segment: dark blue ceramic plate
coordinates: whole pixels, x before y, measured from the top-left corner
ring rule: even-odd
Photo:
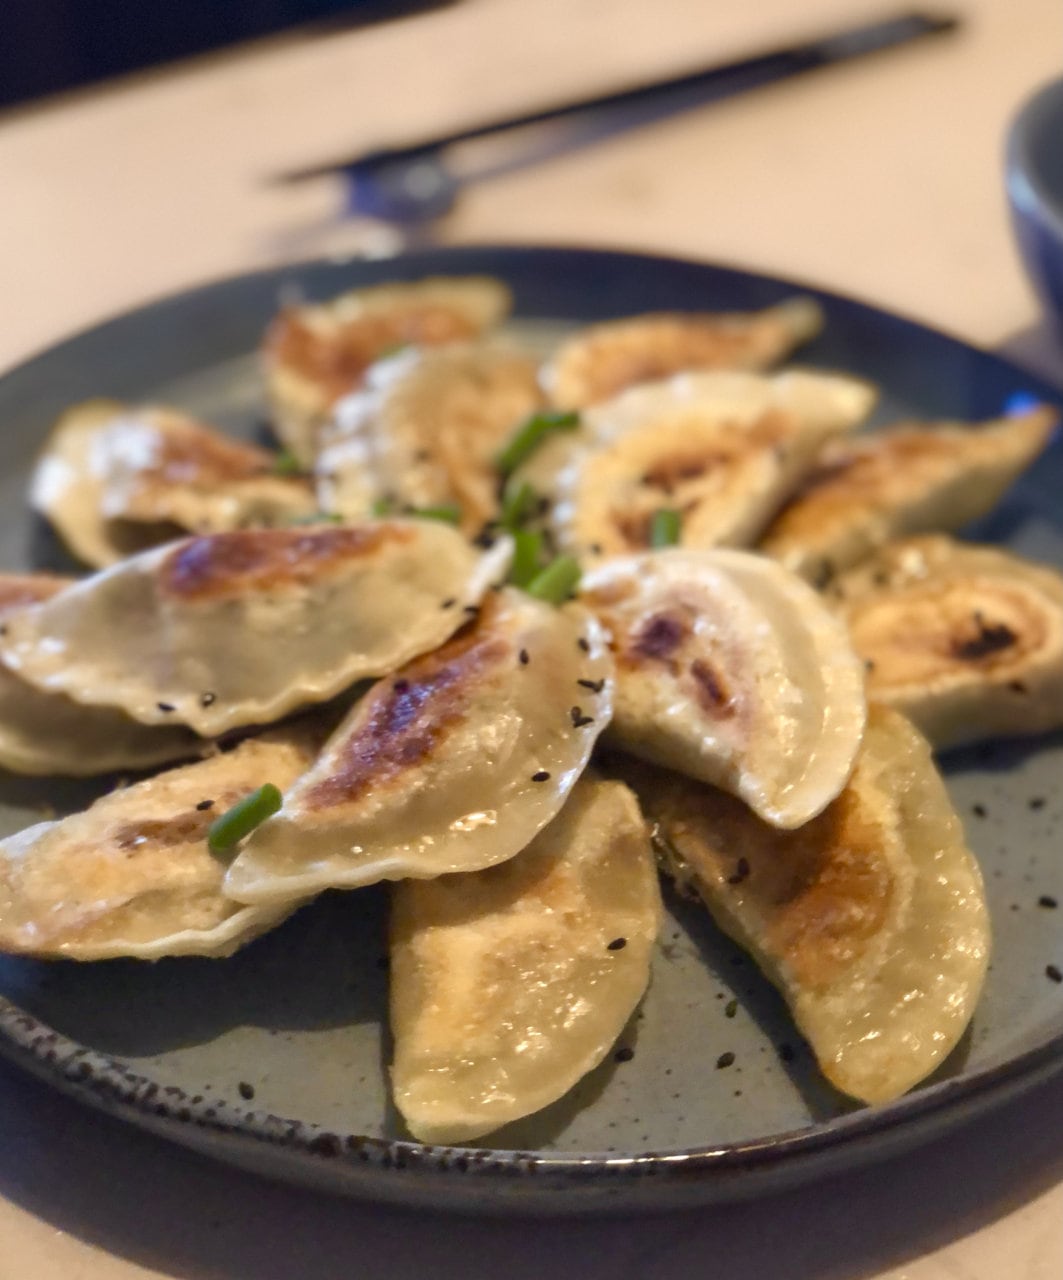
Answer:
[[[934,1080],[893,1105],[857,1110],[822,1081],[776,994],[698,911],[672,901],[650,993],[620,1043],[634,1052],[606,1062],[562,1101],[476,1150],[429,1148],[407,1141],[387,1100],[383,891],[328,895],[230,961],[113,962],[91,966],[0,960],[0,1051],[71,1095],[188,1146],[267,1175],[379,1200],[489,1212],[574,1212],[662,1207],[756,1195],[912,1146],[1025,1088],[1063,1063],[1063,989],[1045,970],[1063,963],[1063,913],[1038,904],[1045,897],[1063,902],[1063,860],[1059,859],[1063,735],[953,754],[945,763],[951,790],[984,866],[997,942],[987,989],[967,1038]],[[512,285],[524,331],[659,308],[743,309],[765,305],[796,291],[788,282],[683,261],[580,250],[462,247],[386,261],[309,265],[227,281],[156,304],[70,340],[0,380],[6,463],[0,479],[0,565],[24,566],[47,551],[25,510],[24,481],[42,434],[65,404],[93,395],[174,400],[241,432],[254,431],[263,413],[252,353],[281,293],[295,286],[318,298],[358,284],[437,273],[494,272]],[[804,289],[819,296],[827,313],[826,331],[803,360],[868,376],[885,389],[879,420],[910,414],[976,419],[994,414],[1015,394],[1056,395],[1017,369],[940,334],[848,299]],[[975,535],[1063,565],[1063,451],[1057,446]],[[26,825],[42,802],[64,809],[83,806],[94,787],[0,777],[0,832]]]

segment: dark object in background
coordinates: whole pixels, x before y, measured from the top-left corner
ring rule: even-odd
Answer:
[[[442,6],[449,0],[0,0],[0,106],[5,106],[273,33],[301,24],[337,21],[342,25],[372,22],[415,10]]]

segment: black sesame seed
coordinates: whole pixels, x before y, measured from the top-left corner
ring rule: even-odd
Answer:
[[[403,678],[401,678],[393,682],[393,690],[400,695],[408,692],[410,687],[409,681]]]
[[[716,1062],[717,1069],[724,1069],[733,1065],[735,1061],[735,1054],[729,1051],[720,1055]]]
[[[581,687],[585,688],[596,694],[601,693],[605,685],[605,678],[597,680],[583,679],[578,679],[576,683]]]
[[[617,937],[608,943],[607,948],[610,951],[618,951],[623,949],[627,944],[626,938],[622,937]]]
[[[614,1060],[618,1063],[625,1063],[631,1061],[634,1056],[634,1051],[631,1047],[625,1046],[618,1049],[614,1054]]]
[[[463,612],[471,616],[475,616],[479,614],[480,610],[480,606],[472,604],[463,606]]]
[[[594,718],[584,714],[580,706],[576,705],[570,708],[570,716],[573,727],[578,728],[594,723]]]
[[[158,710],[165,713],[173,712],[176,709],[174,704],[166,702],[158,701],[157,706]]]
[[[1049,895],[1042,895],[1038,900],[1038,905],[1043,908],[1048,909],[1055,909],[1058,907],[1058,903],[1057,899]]]
[[[1028,688],[1021,680],[1014,680],[1008,683],[1008,689],[1017,694],[1024,695],[1028,693]]]
[[[578,646],[584,653],[588,653],[590,650],[590,642],[584,637],[580,637],[577,642]]]
[[[979,818],[984,818],[987,813],[986,807],[981,804],[974,804],[972,807],[972,813]]]
[[[736,1015],[738,1007],[738,1002],[737,998],[732,998],[725,1007],[724,1011],[726,1018],[734,1018]]]
[[[211,691],[207,691],[201,694],[200,699],[201,706],[205,708],[214,704],[217,699],[217,694]]]
[[[526,649],[521,649],[519,655],[519,660],[521,665],[527,665],[530,661],[530,655]]]
[[[873,673],[875,669],[875,663],[873,659],[867,658],[869,659],[865,659],[865,670],[869,673]]]
[[[1045,973],[1050,980],[1056,983],[1063,983],[1063,972],[1059,967],[1054,964],[1050,964],[1046,966]]]
[[[212,808],[215,803],[213,799],[206,799],[197,803],[196,807],[197,811],[203,812]]]
[[[750,864],[746,858],[740,857],[736,865],[736,870],[728,879],[727,883],[731,885],[738,885],[744,882],[748,877],[750,873]]]
[[[1042,809],[1046,802],[1044,797],[1031,797],[1028,801],[1028,806],[1030,810],[1036,811]]]
[[[452,608],[457,602],[455,598],[448,598],[442,602],[441,607],[444,610]]]
[[[788,1063],[793,1061],[795,1057],[795,1051],[792,1046],[784,1042],[778,1046],[778,1054],[781,1060]]]
[[[238,1091],[242,1099],[249,1101],[253,1099],[255,1095],[254,1087],[249,1082],[241,1081],[238,1086]]]
[[[535,782],[544,782],[550,779],[551,775],[547,770],[540,770],[532,775],[531,780]]]

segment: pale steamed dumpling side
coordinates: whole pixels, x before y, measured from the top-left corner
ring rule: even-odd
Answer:
[[[264,340],[263,355],[274,428],[282,441],[304,464],[313,464],[317,446],[317,432],[337,400],[359,386],[368,367],[398,345],[433,346],[470,339],[501,322],[512,306],[510,291],[501,281],[488,277],[440,277],[405,283],[392,283],[356,289],[326,302],[285,308],[274,320]]]
[[[851,566],[893,538],[933,531],[951,532],[991,511],[1018,477],[1046,447],[1058,422],[1057,410],[1042,405],[1020,414],[979,425],[947,423],[898,427],[830,445],[804,488],[767,528],[759,549],[819,585],[829,580],[833,573]]]
[[[612,560],[582,579],[581,600],[596,613],[611,635],[618,673],[609,741],[646,759],[669,766],[738,795],[767,821],[784,828],[798,827],[824,809],[845,785],[860,744],[866,713],[862,667],[842,625],[810,587],[774,563],[747,552],[667,550]]]
[[[214,818],[266,782],[285,788],[312,761],[315,743],[308,732],[302,730],[246,742],[229,752],[167,772],[102,797],[87,810],[57,821],[43,823],[0,841],[0,952],[90,961],[125,956],[152,960],[175,955],[224,956],[282,920],[296,904],[259,909],[234,903],[220,893],[226,863],[207,848],[207,832]]]
[[[283,809],[254,832],[226,876],[226,893],[245,902],[271,902],[333,887],[351,888],[385,879],[430,877],[486,867],[516,855],[555,816],[588,761],[593,745],[611,716],[612,662],[597,621],[575,605],[557,609],[511,589],[487,597],[476,619],[441,647],[381,681],[357,704],[326,745],[316,763],[285,795]]]
[[[990,928],[982,878],[924,738],[897,713],[873,705],[863,746],[849,785],[828,809],[799,830],[783,832],[765,824],[738,801],[712,788],[632,762],[619,771],[635,788],[657,834],[662,861],[681,888],[703,900],[719,926],[748,951],[783,994],[824,1075],[837,1089],[867,1103],[885,1103],[916,1086],[944,1062],[967,1028],[983,987],[990,947]]]
[[[464,1143],[553,1103],[603,1060],[648,987],[652,951],[661,922],[660,893],[649,840],[634,797],[623,785],[586,777],[578,783],[561,812],[518,857],[488,870],[426,881],[404,881],[394,889],[390,975],[394,1059],[391,1073],[395,1102],[413,1136],[428,1143]]]
[[[855,649],[866,664],[869,697],[890,704],[913,720],[938,749],[995,736],[1021,736],[1063,727],[1063,577],[1052,567],[1032,563],[998,548],[967,545],[938,534],[891,543],[872,558],[834,580],[827,596],[849,629]]]
[[[798,297],[756,313],[653,313],[608,321],[580,330],[562,344],[544,370],[543,381],[553,403],[562,409],[581,409],[607,399],[636,384],[653,381],[690,369],[764,369],[783,360],[795,347],[811,339],[823,327],[822,311],[814,299]]]
[[[276,720],[303,705],[325,701],[361,679],[381,675],[441,643],[462,623],[464,607],[477,604],[489,585],[505,574],[510,548],[504,539],[488,554],[480,554],[455,530],[433,520],[394,520],[350,525],[233,532],[188,540],[136,556],[13,616],[0,640],[0,659],[23,679],[48,692],[60,692],[83,704],[115,706],[146,724],[185,724],[204,736]]]
[[[370,514],[376,502],[388,503],[396,510],[455,504],[460,512],[462,529],[472,536],[497,515],[499,478],[494,459],[519,425],[542,405],[537,361],[526,354],[500,346],[457,344],[436,350],[410,349],[377,364],[368,372],[365,388],[341,401],[323,431],[316,469],[321,507],[349,519]]]
[[[141,769],[197,755],[206,745],[189,730],[180,726],[146,726],[111,708],[82,706],[60,694],[46,693],[20,679],[15,673],[0,665],[0,768],[27,775],[93,776],[121,769]],[[19,609],[50,598],[75,580],[43,574],[0,574],[0,621],[6,620]]]

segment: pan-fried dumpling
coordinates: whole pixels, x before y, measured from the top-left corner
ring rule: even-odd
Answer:
[[[314,742],[308,730],[292,731],[285,735],[246,741],[232,751],[167,772],[104,796],[85,811],[57,821],[38,824],[0,842],[0,952],[91,961],[126,956],[152,960],[173,955],[224,956],[281,921],[296,904],[267,908],[242,907],[220,894],[225,862],[208,849],[207,832],[215,817],[267,782],[284,788],[312,761]]]
[[[823,326],[821,307],[811,298],[797,297],[759,312],[744,314],[665,313],[641,315],[605,322],[579,331],[562,344],[544,371],[544,382],[553,403],[563,409],[579,409],[608,399],[636,384],[658,380],[689,369],[764,369],[785,359],[795,347],[813,338]]]
[[[0,666],[0,767],[22,774],[39,775],[91,776],[123,769],[142,769],[198,754],[205,745],[190,731],[180,726],[146,726],[111,708],[82,706],[59,694],[46,693],[25,682],[7,668]],[[39,574],[0,574],[0,626],[5,625],[11,614],[21,608],[47,600],[70,585],[75,580]]]
[[[850,631],[854,647],[866,664],[868,696],[904,712],[938,748],[1000,735],[1022,735],[1063,727],[1063,579],[1058,572],[994,548],[964,545],[944,536],[925,536],[891,544],[870,560],[836,579],[829,593]]]
[[[871,409],[876,394],[867,383],[839,375],[794,371],[774,376],[734,373],[683,374],[664,382],[637,387],[583,414],[579,430],[558,435],[517,474],[553,504],[548,520],[560,546],[585,560],[640,551],[650,546],[653,517],[664,509],[680,514],[680,545],[693,548],[750,544],[811,468],[825,441],[858,425]]]
[[[817,470],[800,493],[769,526],[760,544],[761,550],[817,584],[828,582],[833,573],[852,565],[894,537],[926,532],[955,530],[991,511],[1022,471],[1043,451],[1058,420],[1056,410],[1042,405],[1019,415],[975,427],[959,424],[899,427],[827,446]]]
[[[537,362],[525,354],[499,347],[457,345],[436,350],[411,349],[377,364],[368,373],[365,388],[337,404],[332,422],[323,429],[316,470],[321,508],[349,519],[369,515],[375,501],[391,502],[397,510],[457,504],[465,532],[473,535],[498,514],[498,475],[493,459],[518,425],[542,405]]]
[[[510,549],[505,539],[486,555],[479,555],[455,529],[429,519],[348,525],[233,532],[198,538],[139,554],[11,617],[0,640],[0,659],[23,679],[48,692],[62,692],[79,703],[119,707],[143,724],[185,724],[207,737],[233,728],[276,720],[302,705],[325,701],[363,678],[380,675],[439,645],[462,623],[464,607],[477,604],[487,587],[504,572]]]
[[[576,605],[558,610],[510,588],[487,598],[477,618],[439,649],[414,661],[374,687],[347,716],[314,765],[285,796],[283,809],[256,830],[229,870],[225,891],[242,902],[280,901],[331,887],[350,888],[377,881],[475,870],[512,858],[555,816],[588,761],[594,742],[610,718],[612,665],[600,626]]]
[[[359,386],[369,365],[399,345],[432,346],[470,339],[503,320],[512,305],[509,290],[500,281],[487,277],[439,277],[408,283],[392,283],[350,291],[328,302],[286,308],[276,317],[266,336],[263,351],[275,430],[285,446],[307,465],[314,461],[317,430],[337,400]]]
[[[867,1103],[887,1102],[915,1086],[943,1063],[967,1027],[982,989],[991,941],[983,881],[923,737],[897,713],[872,705],[864,744],[849,785],[828,809],[801,829],[784,833],[759,821],[744,805],[719,791],[633,762],[619,771],[634,786],[655,828],[663,864],[682,888],[703,900],[721,929],[750,951],[769,979],[779,987],[826,1077],[837,1089]]]
[[[394,1037],[393,1090],[396,1104],[414,1137],[429,1143],[462,1143],[543,1108],[563,1095],[604,1058],[637,1005],[649,981],[651,955],[661,920],[660,893],[647,834],[633,795],[619,783],[581,779],[559,816],[515,859],[485,871],[398,884],[394,892],[391,957],[391,1023]]]
[[[617,667],[614,715],[608,739],[644,759],[667,765],[736,794],[770,824],[787,828],[800,826],[825,808],[844,787],[859,746],[865,719],[863,667],[852,650],[844,627],[809,586],[774,563],[746,552],[666,550],[611,561],[584,578],[581,597],[610,631]]]
[[[277,475],[275,457],[266,450],[228,438],[177,411],[157,406],[132,407],[99,399],[71,408],[61,417],[37,463],[31,486],[31,504],[55,526],[71,550],[88,564],[100,569],[136,552],[180,537],[184,531],[206,533],[245,527],[287,524],[316,511],[316,502],[307,478]]]

